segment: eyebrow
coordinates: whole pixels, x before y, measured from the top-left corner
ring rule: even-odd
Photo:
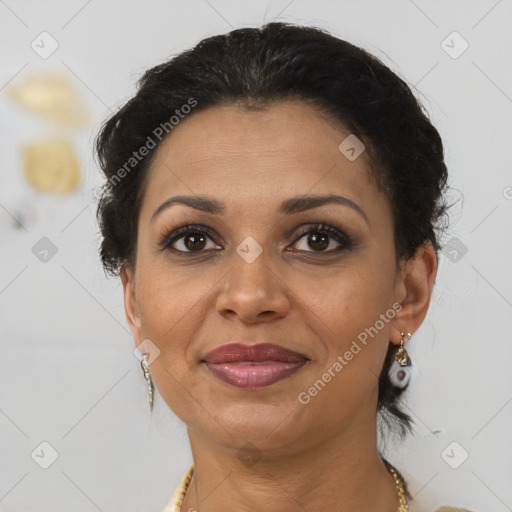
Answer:
[[[331,194],[332,195],[310,196],[299,196],[287,199],[280,206],[279,213],[286,215],[297,213],[312,209],[328,204],[337,204],[350,207],[364,218],[368,224],[368,217],[362,208],[357,204],[351,200],[345,197]],[[216,215],[224,215],[227,210],[226,205],[212,198],[201,196],[175,196],[164,201],[154,212],[150,220],[151,223],[158,215],[171,206],[175,204],[182,204],[198,210]]]

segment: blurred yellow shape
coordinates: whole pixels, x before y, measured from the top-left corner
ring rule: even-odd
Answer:
[[[33,74],[26,77],[24,81],[19,84],[11,85],[7,90],[10,97],[27,110],[44,118],[68,126],[85,126],[90,120],[81,98],[73,86],[67,75],[59,72],[48,72],[44,74]]]
[[[56,139],[46,139],[39,142],[25,145],[21,148],[24,160],[23,167],[26,178],[30,184],[40,191],[47,192],[66,193],[78,187],[80,175],[78,158],[77,158],[73,149],[68,142]]]

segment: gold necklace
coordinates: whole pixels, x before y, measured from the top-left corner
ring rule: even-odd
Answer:
[[[397,471],[389,462],[385,461],[385,463],[394,478],[399,498],[399,507],[397,512],[408,512],[409,510],[403,482],[400,476]]]
[[[173,509],[171,512],[178,511],[176,512],[181,512],[181,506],[183,502],[186,492],[189,486],[191,480],[194,473],[194,464],[189,469],[182,483],[182,487],[179,496]]]
[[[394,478],[399,498],[399,507],[397,512],[408,512],[409,510],[403,481],[397,471],[389,462],[385,461],[385,465],[391,473]],[[192,465],[186,475],[183,481],[181,490],[177,501],[175,510],[182,512],[181,511],[181,506],[193,475],[194,473],[194,465]]]

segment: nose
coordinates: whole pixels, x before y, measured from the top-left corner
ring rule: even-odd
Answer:
[[[222,289],[217,298],[216,305],[218,313],[231,320],[238,319],[243,323],[250,324],[270,321],[285,317],[289,313],[290,306],[286,283],[279,276],[276,269],[272,268],[270,259],[264,250],[253,262],[247,262],[234,251],[233,258],[233,264],[225,278]]]

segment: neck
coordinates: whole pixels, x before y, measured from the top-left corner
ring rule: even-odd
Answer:
[[[352,428],[313,444],[310,438],[303,443],[301,448],[289,448],[286,454],[272,450],[257,453],[261,458],[241,460],[239,450],[212,443],[212,439],[204,436],[197,431],[189,428],[189,437],[194,460],[195,471],[181,508],[182,511],[221,512],[225,510],[283,512],[311,510],[330,510],[360,512],[371,510],[377,512],[397,512],[399,501],[395,481],[377,452],[375,421],[372,428]]]

